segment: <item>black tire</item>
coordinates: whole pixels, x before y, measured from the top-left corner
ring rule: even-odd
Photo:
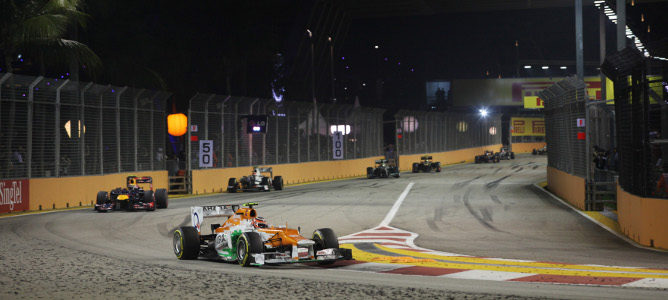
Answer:
[[[480,160],[478,156],[475,156],[474,161],[476,164],[480,163]]]
[[[154,197],[154,195],[153,191],[147,190],[148,191],[144,191],[143,198],[144,199],[142,199],[145,204],[148,203],[153,203],[153,207],[152,208],[148,208],[147,211],[153,211],[155,210],[157,205],[156,202],[156,197]]]
[[[373,171],[375,170],[371,167],[367,167],[367,178],[371,179],[372,178],[374,177]]]
[[[269,189],[264,190],[264,186],[270,187],[271,186],[270,181],[268,177],[262,177],[260,185],[261,185],[263,191],[269,192]]]
[[[284,183],[283,182],[282,176],[275,176],[272,183],[275,190],[283,190]]]
[[[108,198],[108,193],[105,191],[99,191],[97,194],[96,200],[96,204],[100,205],[104,205]],[[107,210],[98,210],[96,206],[95,209],[96,210],[99,212],[107,212]]]
[[[380,177],[383,178],[388,178],[389,176],[389,171],[386,169],[381,169],[380,174],[379,178]]]
[[[314,251],[318,251],[323,249],[334,248],[338,249],[339,247],[338,239],[336,235],[332,229],[328,228],[322,228],[314,231],[312,240],[313,239],[315,243],[314,247]],[[324,262],[319,262],[319,264],[330,264],[335,261],[322,261]]]
[[[236,179],[237,178],[229,178],[228,182],[228,186],[227,191],[230,193],[235,193],[237,190],[238,183]]]
[[[510,152],[510,159],[515,159],[515,156],[514,152]]]
[[[237,243],[237,258],[238,262],[241,266],[246,267],[250,265],[253,260],[252,255],[253,254],[263,253],[263,245],[262,240],[259,234],[255,232],[246,232],[239,236]]]
[[[419,171],[419,164],[417,163],[413,163],[412,168],[412,173],[418,173]]]
[[[535,149],[532,150],[532,155],[537,155],[537,150]]]
[[[195,227],[191,226],[183,226],[176,230],[175,230],[173,238],[173,248],[174,252],[178,259],[183,260],[189,260],[198,258],[200,248],[199,235]]]
[[[155,195],[156,207],[160,209],[164,209],[168,208],[168,193],[166,189],[157,189],[155,193]]]

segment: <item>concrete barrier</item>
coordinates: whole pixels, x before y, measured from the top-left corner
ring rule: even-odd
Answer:
[[[512,146],[512,151],[517,154],[518,153],[530,153],[535,149],[541,149],[547,144],[544,142],[535,142],[533,143],[513,143]]]
[[[264,167],[272,167],[274,176],[278,175],[282,176],[285,184],[294,184],[336,179],[348,178],[366,175],[366,168],[374,165],[374,161],[383,158],[379,156],[359,159],[330,161],[322,161],[272,165],[261,165]],[[252,171],[250,165],[245,167],[213,169],[192,170],[192,190],[193,194],[198,194],[219,192],[226,191],[228,180],[231,176],[237,178],[250,175]]]
[[[400,160],[400,171],[408,171],[412,170],[412,163],[420,161],[421,156],[426,155],[431,155],[434,161],[440,162],[443,165],[458,163],[470,162],[474,161],[475,156],[483,154],[485,150],[490,150],[495,152],[499,151],[501,144],[500,144],[477,147],[434,153],[417,154],[407,155],[400,155],[399,162]]]
[[[617,184],[617,198],[618,220],[619,226],[624,234],[638,243],[642,245],[668,250],[668,199],[649,198],[645,198],[633,195],[625,191]]]
[[[154,190],[158,188],[167,188],[168,184],[168,180],[167,171],[146,171],[142,172],[118,173],[113,174],[70,177],[50,178],[38,178],[30,179],[30,189],[29,210],[40,210],[47,210],[57,208],[62,208],[84,206],[90,206],[94,203],[98,191],[109,191],[115,187],[126,187],[126,177],[131,175],[144,176],[151,176],[153,179],[153,186]]]
[[[585,179],[559,170],[551,167],[547,167],[547,179],[548,183],[547,188],[553,193],[581,210],[585,210]]]

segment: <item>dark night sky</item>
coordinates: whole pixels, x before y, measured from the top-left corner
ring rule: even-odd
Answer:
[[[286,68],[295,63],[297,49],[306,38],[303,34],[313,2],[308,0],[292,1],[261,0],[257,1],[200,1],[160,2],[118,0],[114,1],[88,1],[86,10],[91,16],[88,27],[79,31],[80,40],[89,45],[103,59],[104,67],[92,77],[82,79],[111,84],[164,89],[174,92],[176,101],[182,104],[196,92],[227,94],[242,96],[270,97],[273,55],[278,52],[286,54]],[[519,42],[519,59],[554,60],[574,60],[574,13],[572,7],[528,10],[446,14],[423,16],[352,19],[347,37],[336,48],[335,71],[340,102],[351,103],[357,95],[363,105],[414,107],[415,99],[424,100],[424,81],[435,79],[480,78],[514,77],[517,60],[514,43]],[[598,17],[593,6],[584,10],[585,61],[598,61]],[[302,86],[288,86],[288,100],[306,101],[309,92]],[[331,93],[328,89],[329,72],[327,64],[315,71],[326,81],[318,86],[320,99]],[[308,75],[291,74],[302,81],[308,81]],[[609,50],[615,39],[609,39]],[[614,28],[610,22],[609,33]],[[382,82],[383,89],[376,87]]]

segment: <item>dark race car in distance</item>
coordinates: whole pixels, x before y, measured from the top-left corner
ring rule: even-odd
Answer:
[[[498,163],[499,161],[499,156],[495,155],[492,150],[485,150],[485,153],[481,155],[475,156],[475,158],[474,162],[477,163],[490,163],[488,162]]]
[[[387,178],[391,176],[396,178],[400,178],[400,173],[398,167],[394,165],[389,164],[387,159],[381,159],[375,161],[375,167],[367,167],[367,178],[371,179],[372,178]]]
[[[533,149],[532,152],[533,155],[542,155],[547,154],[547,145],[545,145],[545,146],[539,149]]]
[[[99,212],[107,212],[113,210],[129,210],[127,211],[142,210],[153,211],[157,208],[168,208],[168,195],[166,189],[157,189],[154,193],[152,182],[152,177],[146,176],[142,177],[134,176],[128,176],[126,179],[127,188],[122,188],[118,187],[109,192],[103,191],[98,192],[94,209]],[[148,184],[148,189],[144,189],[140,184]]]
[[[421,161],[420,162],[416,162],[412,164],[412,171],[413,173],[417,173],[421,171],[424,172],[431,172],[432,170],[436,172],[441,172],[441,166],[440,162],[436,162],[432,161],[432,156],[426,156],[426,155],[421,157]]]
[[[507,147],[501,147],[500,150],[500,152],[498,152],[494,155],[496,155],[500,158],[498,159],[507,160],[514,159],[515,157],[515,156],[514,152],[510,151],[509,151]]]

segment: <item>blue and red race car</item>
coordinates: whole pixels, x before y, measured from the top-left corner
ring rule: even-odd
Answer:
[[[168,197],[166,189],[157,189],[154,193],[152,182],[152,177],[146,176],[142,177],[134,176],[129,176],[126,178],[127,188],[115,188],[108,193],[105,191],[98,192],[96,202],[94,209],[99,212],[107,212],[113,210],[129,210],[127,211],[142,210],[153,211],[157,208],[167,208],[168,204]],[[144,189],[140,184],[148,184],[148,189]]]

